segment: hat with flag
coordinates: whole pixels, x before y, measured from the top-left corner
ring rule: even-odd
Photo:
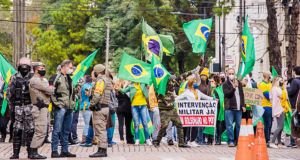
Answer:
[[[152,81],[154,85],[154,87],[157,93],[159,93],[165,95],[166,86],[169,78],[171,76],[170,74],[165,68],[159,61],[156,57],[152,56],[151,69],[151,73]]]
[[[119,69],[117,78],[128,80],[134,82],[142,83],[147,84],[152,84],[151,75],[151,65],[149,64],[134,58],[130,56],[123,52],[123,53],[120,66]]]

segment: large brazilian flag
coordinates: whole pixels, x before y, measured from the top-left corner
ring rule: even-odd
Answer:
[[[1,111],[2,116],[4,116],[5,112],[6,112],[7,104],[6,94],[5,93],[7,86],[10,82],[9,83],[10,78],[12,75],[17,73],[17,72],[4,56],[3,56],[1,52],[0,53],[0,71],[4,81],[5,81],[4,93],[4,97],[2,106]],[[2,87],[1,85],[0,87]]]
[[[186,35],[192,45],[193,50],[191,50],[195,53],[202,53],[204,54],[206,49],[207,43],[208,38],[211,31],[212,22],[212,18],[208,19],[198,20],[194,20],[183,24],[183,28]]]
[[[147,84],[151,85],[152,84],[151,75],[151,65],[147,63],[134,58],[130,56],[125,53],[123,53],[120,66],[119,69],[117,78],[124,79],[129,81]]]

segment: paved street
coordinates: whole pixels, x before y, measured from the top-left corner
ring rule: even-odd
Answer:
[[[119,135],[118,131],[116,126],[113,140],[118,143],[111,148],[108,148],[108,157],[102,159],[107,160],[197,160],[201,159],[206,160],[234,160],[235,158],[236,148],[230,148],[226,145],[216,146],[203,146],[194,148],[186,149],[180,148],[173,146],[169,146],[166,144],[161,144],[161,148],[156,148],[153,146],[137,146],[124,144],[120,144]],[[272,149],[268,148],[269,158],[272,160],[289,160],[300,159],[300,149],[296,148],[280,149]],[[96,152],[97,148],[95,144],[93,147],[81,147],[78,145],[74,145],[69,147],[71,152],[77,154],[77,158],[67,158],[70,159],[74,159],[83,160],[88,159],[89,154]],[[0,143],[0,160],[8,160],[13,152],[11,143]],[[46,144],[41,148],[39,149],[39,153],[48,157],[48,159],[55,160],[51,158],[51,144]],[[20,159],[27,159],[27,152],[25,147],[22,147],[20,155]],[[82,119],[80,114],[80,117],[78,129],[78,133],[81,139],[83,124]],[[60,158],[56,160],[66,160],[66,158]],[[289,141],[289,139],[286,140]]]

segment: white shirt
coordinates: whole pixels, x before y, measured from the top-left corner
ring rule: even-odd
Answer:
[[[185,98],[187,100],[196,100],[195,95],[193,91],[189,89],[185,89],[183,93],[176,98],[174,99],[177,100],[181,100]],[[210,97],[204,94],[200,91],[197,88],[196,91],[198,98],[197,100],[202,100],[200,99],[209,100],[213,100],[213,97]]]
[[[237,110],[240,110],[241,109],[240,100],[239,89],[237,86],[235,89],[235,94],[237,106]],[[234,86],[234,85],[237,80],[235,80],[235,82],[230,81],[233,86]]]

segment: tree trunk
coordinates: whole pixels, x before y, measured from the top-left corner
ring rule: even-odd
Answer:
[[[291,78],[292,76],[292,72],[293,68],[297,65],[297,37],[299,21],[299,5],[298,0],[293,0],[291,21],[290,21],[291,23],[289,31],[289,43],[287,57],[288,76],[288,78]]]
[[[274,67],[280,76],[281,74],[281,70],[282,66],[281,57],[280,45],[278,37],[278,30],[277,23],[276,10],[274,6],[274,0],[266,0],[267,8],[268,15],[267,20],[269,27],[268,39],[269,45],[268,49],[269,51],[269,56],[270,66],[274,66]]]
[[[186,52],[181,51],[177,54],[178,62],[179,73],[182,74],[185,72],[184,66],[185,58],[184,59],[185,55],[184,57],[185,53]]]

